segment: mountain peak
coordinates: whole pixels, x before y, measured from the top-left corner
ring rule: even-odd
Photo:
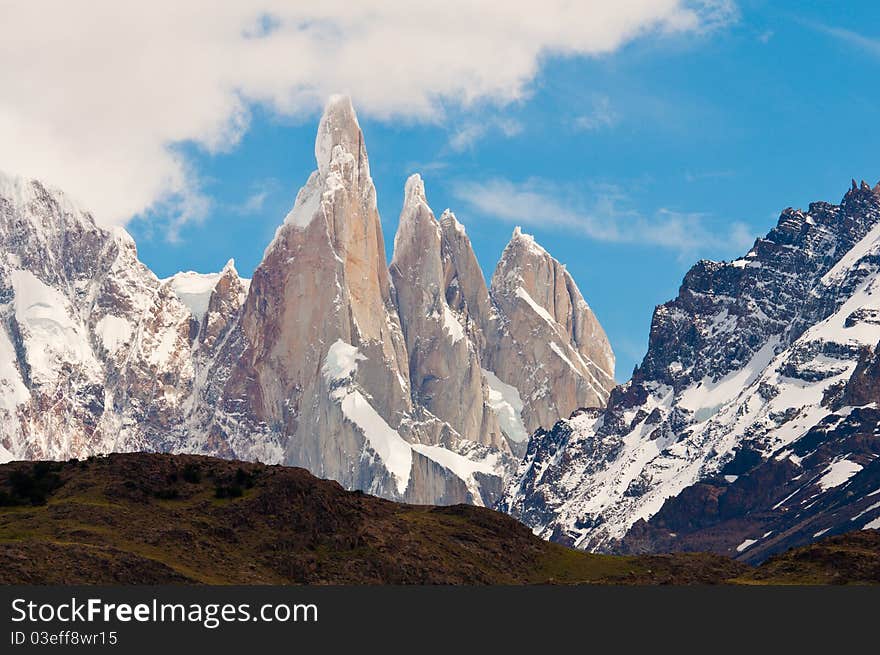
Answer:
[[[556,261],[536,240],[534,236],[523,232],[520,226],[516,226],[509,242],[506,247],[502,258],[507,253],[512,251],[523,254],[528,254],[540,257],[546,256]]]
[[[413,174],[406,180],[403,205],[399,220],[398,229],[395,235],[392,265],[403,267],[426,264],[425,254],[430,252],[436,255],[435,265],[440,266],[439,258],[441,241],[440,228],[427,201],[423,179],[419,174]]]
[[[523,241],[527,243],[536,243],[534,236],[530,234],[523,232],[521,226],[516,226],[513,232],[510,240],[511,242],[518,241]]]
[[[363,137],[356,114],[350,98],[344,95],[333,95],[328,100],[319,124],[315,147],[315,154],[319,171],[322,175],[326,174],[333,158],[333,153],[336,146],[341,146],[343,150],[357,157],[363,148]]]
[[[424,181],[418,173],[410,175],[405,184],[405,198],[404,205],[408,206],[414,203],[423,203],[427,204]]]
[[[875,204],[880,197],[880,182],[876,187],[872,187],[864,179],[859,182],[852,178],[850,190],[848,189],[841,202],[841,207],[847,207],[852,205],[852,203],[861,203],[866,202],[870,204]]]
[[[234,273],[237,277],[238,273],[235,266],[235,262],[234,258],[230,258],[226,263],[221,271],[221,274],[224,274],[228,272]]]
[[[5,198],[17,206],[21,206],[32,200],[34,188],[33,190],[34,181],[25,179],[19,176],[10,175],[0,170],[0,198]]]
[[[57,208],[57,212],[50,212],[49,216],[54,215],[58,217],[69,216],[86,223],[89,228],[94,228],[94,223],[92,217],[72,200],[69,195],[56,188],[47,186],[39,180],[8,174],[0,170],[0,198],[4,198],[15,207],[22,209],[37,201]]]
[[[466,236],[466,231],[464,225],[458,221],[454,213],[448,208],[442,212],[439,221],[442,226],[447,226],[453,229],[456,233]]]
[[[426,195],[424,182],[419,174],[413,174],[407,180],[405,184],[404,202],[400,218],[400,228],[406,229],[406,224],[412,221],[421,220],[423,216],[427,218],[428,222],[435,227],[439,237],[439,226],[436,221],[433,213],[428,203]]]

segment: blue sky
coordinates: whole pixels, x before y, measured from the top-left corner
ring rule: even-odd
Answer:
[[[645,351],[653,306],[675,296],[683,274],[697,258],[732,259],[745,253],[754,237],[766,233],[786,206],[805,207],[811,200],[839,201],[853,177],[876,183],[880,177],[880,134],[875,126],[880,97],[880,6],[871,2],[777,2],[739,1],[737,20],[701,34],[646,36],[601,56],[545,56],[524,97],[511,102],[481,101],[465,108],[449,101],[440,120],[362,118],[387,246],[390,252],[407,175],[421,172],[435,214],[450,206],[467,228],[487,278],[517,222],[567,266],[608,333],[617,356],[617,380],[625,381]],[[312,110],[289,118],[265,107],[252,107],[247,129],[233,147],[211,152],[191,142],[175,146],[199,177],[202,192],[211,204],[200,220],[185,223],[171,242],[161,208],[129,223],[143,261],[162,277],[180,270],[215,271],[233,256],[242,275],[249,276],[314,165],[313,145],[318,113]]]

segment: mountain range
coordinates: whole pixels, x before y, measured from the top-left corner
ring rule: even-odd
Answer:
[[[418,174],[408,179],[389,268],[363,134],[349,98],[334,97],[320,120],[315,147],[317,168],[302,187],[250,280],[240,278],[231,260],[218,274],[181,273],[161,281],[138,258],[134,242],[122,228],[104,229],[60,191],[14,177],[0,177],[0,459],[61,459],[124,451],[183,452],[301,466],[350,488],[411,503],[495,505],[531,434],[584,406],[602,406],[613,387],[614,357],[605,334],[568,272],[529,236],[516,229],[487,287],[465,229],[449,210],[436,219]]]
[[[389,265],[362,131],[349,99],[335,96],[321,117],[315,147],[316,169],[302,187],[250,280],[241,278],[231,260],[218,274],[184,272],[161,280],[139,261],[134,241],[122,228],[104,229],[63,193],[36,182],[0,175],[0,459],[60,460],[113,452],[189,453],[304,467],[316,475],[389,500],[431,505],[474,504],[502,509],[548,540],[590,551],[634,554],[706,550],[752,563],[823,537],[880,526],[880,299],[880,188],[854,182],[838,205],[816,201],[805,211],[790,208],[741,258],[728,262],[700,261],[686,274],[677,297],[654,311],[647,353],[629,381],[616,385],[613,353],[604,331],[566,268],[517,227],[487,285],[464,227],[449,209],[435,217],[419,175],[408,178]]]
[[[880,188],[854,182],[838,206],[818,201],[805,210],[785,209],[776,226],[741,258],[728,262],[700,261],[686,274],[677,298],[655,308],[647,353],[629,381],[613,390],[606,408],[582,410],[531,437],[527,454],[509,483],[501,506],[546,538],[589,550],[621,552],[711,550],[751,562],[821,537],[860,528],[880,528],[880,465],[878,359],[880,332],[880,230]]]

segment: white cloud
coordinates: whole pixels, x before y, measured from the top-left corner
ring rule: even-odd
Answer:
[[[469,122],[460,126],[455,130],[450,138],[449,143],[450,148],[454,151],[459,152],[467,150],[473,147],[477,141],[481,139],[486,135],[488,128],[485,124],[474,122]]]
[[[239,213],[247,215],[257,213],[261,211],[265,202],[265,201],[269,194],[268,190],[264,189],[256,192],[247,197],[243,203],[236,208]]]
[[[178,212],[178,224],[207,212],[195,172],[175,144],[192,143],[212,153],[232,148],[247,128],[250,108],[257,102],[285,115],[302,116],[314,112],[330,93],[351,93],[360,112],[379,118],[442,119],[444,105],[471,106],[479,100],[502,104],[525,97],[543,58],[552,55],[600,55],[648,32],[685,33],[709,29],[729,19],[734,10],[731,0],[583,0],[546,0],[538,10],[531,0],[445,0],[441,2],[316,0],[156,0],[149,2],[42,0],[5,0],[0,21],[0,169],[40,178],[64,188],[94,210],[101,223],[119,223],[157,206]]]
[[[578,129],[591,131],[614,126],[619,120],[619,116],[612,106],[610,98],[605,95],[593,97],[592,106],[589,112],[577,116],[574,120],[574,126]]]
[[[457,198],[486,216],[520,225],[564,229],[598,241],[653,245],[674,250],[684,255],[721,249],[730,254],[740,253],[753,244],[754,237],[743,222],[731,222],[719,225],[705,214],[682,212],[661,208],[647,216],[633,209],[627,196],[619,187],[612,185],[595,185],[588,199],[579,193],[544,180],[534,179],[520,185],[498,178],[482,182],[466,182],[458,184],[453,191]]]

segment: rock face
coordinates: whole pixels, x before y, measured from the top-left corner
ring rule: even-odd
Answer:
[[[506,446],[496,415],[489,405],[489,389],[482,372],[480,343],[481,331],[479,324],[489,297],[483,293],[483,306],[474,305],[479,311],[473,316],[463,295],[449,294],[450,290],[462,291],[478,284],[471,271],[458,272],[456,262],[460,257],[465,265],[475,260],[469,242],[448,244],[449,234],[440,227],[427,203],[423,181],[415,174],[407,181],[404,204],[394,245],[394,254],[390,269],[395,291],[396,303],[406,342],[413,400],[454,429],[462,438],[501,449]],[[455,310],[449,304],[446,296],[450,296]],[[453,230],[458,240],[463,237]]]
[[[400,326],[391,302],[389,275],[384,265],[385,251],[363,137],[349,102],[341,99],[331,104],[320,123],[315,149],[318,168],[310,177],[254,274],[240,320],[241,339],[228,345],[238,357],[230,371],[218,372],[218,379],[226,378],[219,403],[229,418],[219,429],[232,433],[227,438],[239,439],[264,425],[283,452],[284,461],[305,466],[320,476],[337,479],[345,485],[381,493],[393,487],[403,493],[410,475],[409,455],[396,471],[397,483],[377,479],[370,466],[361,422],[367,418],[347,409],[356,404],[369,408],[386,431],[395,431],[412,410],[406,374],[407,358]],[[325,364],[331,352],[339,359],[347,357],[351,366]],[[341,402],[329,402],[332,393]]]
[[[446,303],[459,318],[469,338],[479,352],[483,353],[486,348],[486,332],[493,314],[493,310],[484,277],[465,229],[448,208],[441,216],[440,221],[443,274],[443,285]]]
[[[814,203],[805,211],[785,209],[776,227],[742,258],[729,263],[701,261],[685,276],[678,298],[655,309],[647,355],[629,382],[613,391],[606,410],[581,411],[531,439],[527,456],[506,491],[503,506],[546,537],[591,550],[708,549],[752,560],[830,532],[841,532],[875,522],[878,507],[869,497],[877,488],[874,389],[870,350],[880,339],[876,297],[880,259],[880,190],[855,182],[840,204]]]
[[[489,329],[486,356],[487,367],[501,380],[519,387],[524,400],[522,414],[527,432],[551,427],[559,417],[566,417],[579,408],[604,406],[614,385],[614,357],[607,337],[565,267],[554,259],[529,236],[516,229],[492,277],[491,296],[497,311]]]
[[[208,298],[208,303],[201,321],[201,325],[199,334],[201,347],[209,354],[213,354],[223,341],[233,323],[235,317],[245,301],[250,281],[241,279],[236,270],[233,259],[229,261],[212,285]]]
[[[142,450],[197,453],[302,466],[347,487],[413,503],[496,503],[534,424],[548,426],[574,408],[602,403],[603,393],[590,393],[594,366],[609,373],[614,362],[600,329],[564,269],[545,253],[534,273],[526,261],[521,285],[553,311],[550,322],[530,323],[520,315],[534,309],[488,290],[464,228],[449,211],[436,221],[418,175],[408,181],[390,273],[363,134],[348,98],[332,98],[319,125],[315,148],[316,166],[250,280],[241,279],[231,261],[217,274],[182,273],[160,281],[139,260],[130,236],[97,228],[91,217],[41,185],[4,179],[0,192],[0,313],[3,329],[0,333],[0,460],[79,457],[100,452]],[[535,392],[535,379],[523,380],[522,370],[540,371],[536,356],[550,342],[570,360],[570,370],[556,361],[547,364],[546,385],[559,381],[562,397]],[[545,297],[539,287],[558,276],[558,288]],[[589,333],[600,343],[587,344]]]

